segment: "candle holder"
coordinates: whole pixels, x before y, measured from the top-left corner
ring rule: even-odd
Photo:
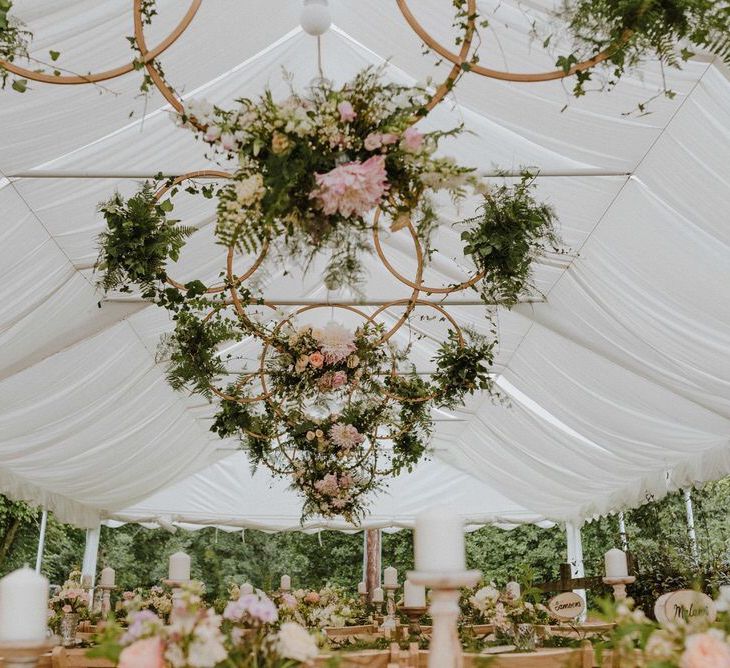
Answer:
[[[464,587],[474,587],[483,574],[477,570],[469,571],[443,572],[425,572],[417,571],[409,572],[407,577],[413,584],[430,586],[432,599],[429,610],[433,621],[428,664],[428,668],[463,668],[462,648],[459,640],[457,623],[460,612],[459,603],[460,589]]]
[[[383,588],[386,592],[386,615],[381,626],[381,631],[386,634],[389,634],[395,630],[397,626],[396,613],[395,592],[398,588],[398,585],[384,585]]]
[[[102,617],[106,618],[111,611],[111,592],[117,589],[117,587],[113,585],[98,585],[98,589],[102,590],[102,597],[100,609]]]
[[[626,576],[622,577],[603,577],[602,580],[604,584],[612,586],[614,594],[614,599],[617,601],[623,601],[627,598],[626,585],[633,584],[636,580],[636,576]]]
[[[409,637],[413,636],[417,637],[421,635],[422,631],[420,624],[421,619],[428,609],[427,607],[404,607],[400,610],[407,616],[409,621],[408,630]]]
[[[3,661],[2,665],[6,668],[32,668],[38,665],[39,658],[49,651],[54,647],[54,643],[48,639],[38,642],[0,643],[0,655]]]
[[[172,607],[170,617],[172,619],[179,604],[182,594],[182,588],[191,582],[191,580],[179,580],[163,579],[161,582],[172,589]]]

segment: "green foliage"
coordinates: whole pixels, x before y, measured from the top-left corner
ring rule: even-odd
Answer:
[[[211,387],[216,377],[226,373],[225,361],[218,355],[218,346],[234,337],[232,326],[226,319],[213,318],[207,323],[190,311],[182,310],[175,315],[175,331],[163,338],[158,356],[168,358],[167,379],[173,389],[178,390],[185,388],[209,398],[213,395]]]
[[[32,35],[29,31],[25,30],[22,23],[10,15],[13,5],[13,0],[0,0],[0,59],[11,62],[20,57],[28,57],[28,48]],[[27,80],[14,78],[11,85],[12,89],[18,92],[25,92],[27,85]],[[4,88],[12,74],[0,65],[0,87]]]
[[[439,403],[449,408],[462,404],[465,396],[479,390],[492,392],[494,384],[489,372],[493,362],[496,340],[483,337],[473,332],[465,332],[470,341],[468,345],[462,343],[457,333],[450,329],[447,340],[442,342],[434,358],[437,369],[432,376],[432,381],[439,389]]]
[[[177,261],[186,238],[196,231],[194,227],[178,226],[175,221],[167,220],[167,215],[172,209],[172,203],[168,200],[156,202],[154,183],[145,182],[141,190],[125,201],[119,192],[98,207],[105,219],[107,228],[99,237],[100,253],[95,267],[105,273],[100,283],[104,290],[118,289],[122,292],[129,292],[131,284],[141,286],[144,297],[151,297],[155,295],[158,282],[166,279],[165,266],[168,260]]]
[[[556,218],[554,210],[548,204],[537,202],[532,193],[535,178],[527,174],[514,186],[501,185],[485,196],[479,216],[462,222],[469,227],[461,233],[465,255],[470,256],[479,271],[485,273],[479,288],[485,303],[498,303],[508,306],[514,305],[530,287],[531,270],[534,259],[549,250],[558,251],[559,243],[555,230]]]
[[[579,0],[566,3],[563,13],[575,42],[576,52],[558,59],[558,66],[568,69],[576,62],[608,49],[610,54],[603,66],[609,73],[613,85],[627,69],[652,56],[665,64],[675,66],[695,54],[682,46],[686,42],[716,54],[726,63],[730,63],[730,7],[727,2],[711,0]],[[587,71],[577,78],[574,92],[580,96],[585,90],[585,84],[591,77]]]

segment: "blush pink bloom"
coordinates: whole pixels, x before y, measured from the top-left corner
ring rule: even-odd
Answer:
[[[73,609],[72,606],[67,604],[62,607],[62,612],[67,614],[72,612]]]
[[[719,632],[715,633],[711,632],[694,634],[687,637],[685,650],[681,657],[679,664],[680,668],[730,668],[730,647]]]
[[[289,593],[282,594],[282,601],[281,606],[293,610],[297,608],[298,602],[295,596]]]
[[[339,103],[337,108],[340,115],[340,119],[344,122],[350,122],[354,120],[357,116],[350,102],[344,101]]]
[[[337,389],[341,387],[347,383],[347,374],[343,371],[338,371],[333,374],[331,383],[332,389]]]
[[[310,198],[318,200],[319,206],[326,215],[339,214],[346,218],[363,215],[379,204],[388,187],[384,156],[376,154],[363,163],[353,162],[342,164],[325,174],[315,174],[317,187],[310,194]]]
[[[317,351],[309,355],[309,363],[312,367],[317,368],[321,368],[323,364],[324,360],[324,356],[319,352]]]
[[[365,437],[360,433],[356,427],[350,424],[346,424],[336,423],[330,429],[329,436],[333,443],[342,449],[348,451],[365,441]]]
[[[149,639],[140,640],[127,647],[121,652],[118,664],[118,668],[165,668],[164,654],[164,650],[162,642],[160,638],[147,638]]]
[[[316,490],[322,494],[329,496],[335,496],[339,490],[336,474],[326,474],[323,479],[316,481],[314,485]]]
[[[417,152],[423,146],[423,134],[411,126],[404,132],[402,140],[402,146],[405,151],[413,153]]]
[[[311,591],[310,590],[305,596],[304,600],[309,603],[315,604],[319,602],[320,600],[320,596],[317,592]]]

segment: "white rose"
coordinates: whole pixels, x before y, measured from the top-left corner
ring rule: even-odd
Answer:
[[[281,627],[277,635],[277,651],[282,657],[305,663],[309,663],[315,659],[319,653],[315,640],[302,626],[292,622],[285,622]]]

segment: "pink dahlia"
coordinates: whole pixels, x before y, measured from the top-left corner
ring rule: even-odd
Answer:
[[[344,450],[349,450],[360,444],[364,441],[364,436],[360,434],[356,427],[350,424],[343,424],[337,423],[330,428],[329,435],[331,441]]]
[[[324,174],[315,174],[317,186],[310,194],[310,198],[318,200],[318,205],[326,215],[339,214],[346,218],[363,215],[379,204],[388,187],[384,156],[376,155],[361,163],[356,161],[343,164]]]
[[[326,474],[323,479],[317,481],[314,485],[317,491],[324,495],[331,496],[337,495],[339,488],[336,474]]]
[[[338,323],[329,321],[323,330],[319,331],[316,337],[327,364],[335,364],[347,358],[350,354],[356,350],[353,333]]]

